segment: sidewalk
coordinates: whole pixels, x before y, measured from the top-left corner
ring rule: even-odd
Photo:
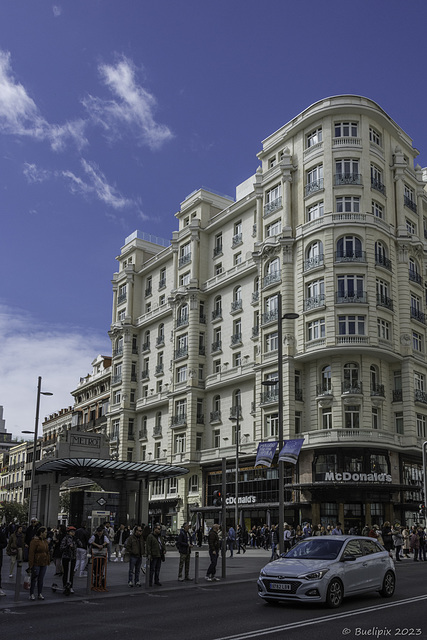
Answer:
[[[179,553],[173,548],[167,549],[166,559],[162,566],[160,574],[161,587],[156,587],[156,592],[180,589],[190,589],[196,586],[211,587],[243,581],[253,581],[255,586],[260,570],[270,559],[271,551],[247,547],[247,552],[238,554],[234,552],[233,558],[229,558],[229,551],[226,558],[226,578],[222,578],[222,558],[219,556],[216,575],[221,581],[213,582],[205,581],[205,574],[210,562],[207,546],[193,548],[191,556],[190,573],[193,582],[178,582]],[[44,601],[29,602],[29,591],[23,589],[23,584],[27,563],[23,565],[20,583],[19,600],[15,602],[16,576],[8,577],[9,564],[7,556],[3,558],[2,581],[2,589],[6,592],[6,597],[0,597],[0,610],[23,606],[39,606],[76,599],[93,600],[146,591],[145,582],[145,575],[141,574],[141,587],[128,587],[128,563],[113,560],[107,564],[107,592],[95,592],[88,589],[88,579],[74,577],[74,594],[67,597],[60,591],[53,592],[51,586],[54,582],[62,589],[62,577],[54,575],[56,567],[52,563],[48,568],[44,582]],[[199,563],[198,580],[195,575],[196,563],[196,553],[199,553]]]

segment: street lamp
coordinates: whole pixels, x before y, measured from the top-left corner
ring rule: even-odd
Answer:
[[[239,452],[240,430],[240,403],[235,408],[236,414],[230,416],[230,421],[235,422],[235,443],[236,445],[235,462],[235,523],[236,531],[239,521],[238,496],[238,485],[239,463]]]
[[[426,504],[427,496],[427,470],[426,465],[427,461],[427,457],[426,453],[427,449],[427,441],[424,441],[422,447],[423,474],[423,486],[424,492],[423,501],[424,505]],[[425,507],[424,517],[426,522],[427,522],[427,508]]]
[[[31,519],[36,516],[35,510],[33,513],[33,502],[34,486],[35,474],[36,452],[37,448],[38,428],[39,417],[40,401],[40,395],[52,396],[54,394],[50,392],[45,392],[41,391],[41,383],[42,379],[40,375],[38,378],[37,394],[36,407],[35,422],[35,426],[34,431],[22,431],[22,433],[30,434],[34,434],[33,455],[32,462],[31,481],[30,485],[29,508],[29,512],[28,516],[29,524],[31,524]]]
[[[261,384],[268,385],[278,384],[278,427],[279,455],[284,445],[283,422],[283,331],[282,322],[284,319],[291,320],[296,320],[300,315],[292,311],[283,315],[282,302],[282,296],[279,292],[277,295],[278,319],[278,329],[277,333],[278,341],[278,376],[277,381],[266,381]],[[279,531],[278,535],[279,539],[280,549],[283,550],[284,536],[284,463],[279,457],[278,468],[278,474],[279,490],[278,494],[279,510],[279,524],[278,522]]]

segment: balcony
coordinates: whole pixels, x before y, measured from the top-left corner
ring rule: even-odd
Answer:
[[[148,341],[144,343],[143,343],[141,347],[141,353],[142,353],[146,352],[150,350],[150,342]]]
[[[252,327],[252,338],[258,338],[259,336],[259,326],[256,326]]]
[[[197,414],[196,417],[196,424],[200,424],[203,425],[205,421],[204,419],[204,415],[202,414]]]
[[[145,289],[145,297],[148,297],[152,295],[152,287],[149,287]]]
[[[199,345],[199,355],[204,356],[206,355],[206,350],[204,345]]]
[[[182,347],[175,350],[174,357],[175,361],[177,359],[183,358],[188,356],[188,346],[184,347]]]
[[[220,245],[215,246],[213,252],[213,256],[214,258],[220,255],[222,255],[223,251],[223,247],[221,243]]]
[[[255,291],[251,293],[253,294],[252,295],[251,304],[257,304],[259,301],[259,291]]]
[[[418,309],[414,307],[411,307],[410,312],[410,317],[424,324],[426,324],[426,315]]]
[[[342,137],[337,137],[332,140],[333,147],[345,147],[343,146],[362,147],[362,143],[361,138],[356,137],[344,136]]]
[[[376,442],[384,445],[393,444],[398,446],[407,445],[408,436],[402,436],[393,433],[380,430],[362,429],[320,429],[322,430],[312,431],[308,433],[304,433],[305,441],[305,445],[312,445],[318,443],[333,443],[340,442],[355,443],[353,442],[363,443]]]
[[[146,369],[141,372],[141,380],[145,380],[149,378],[149,371],[150,370]]]
[[[303,270],[306,272],[318,267],[324,266],[324,255],[320,254],[307,259],[304,262]]]
[[[232,301],[231,306],[231,313],[234,313],[242,310],[242,301],[241,299],[237,299],[237,300]]]
[[[265,204],[263,217],[267,217],[268,216],[282,207],[282,198],[280,195],[279,197],[272,201]]]
[[[336,293],[336,304],[349,304],[360,303],[367,304],[367,297],[366,292],[355,292],[341,291]]]
[[[385,397],[385,389],[383,384],[372,383],[371,385],[370,394],[372,396],[376,396]]]
[[[213,353],[221,351],[222,347],[222,342],[223,341],[219,340],[211,344],[211,353]]]
[[[177,319],[176,327],[178,328],[188,325],[189,321],[189,319],[188,314],[184,314],[180,316]]]
[[[327,396],[331,396],[333,395],[331,387],[328,383],[322,383],[316,385],[316,397]]]
[[[416,283],[420,285],[422,285],[422,279],[421,275],[417,272],[410,269],[409,272],[409,280]]]
[[[122,382],[122,376],[121,374],[119,375],[113,375],[111,379],[111,384],[115,385],[117,384],[121,384]]]
[[[424,391],[417,389],[414,392],[414,398],[415,402],[419,402],[425,404],[427,404],[427,393]]]
[[[184,413],[180,413],[180,414],[173,416],[172,415],[171,424],[172,427],[179,426],[185,426],[187,422],[186,414]]]
[[[262,325],[264,325],[270,323],[277,322],[278,320],[278,309],[273,309],[269,311],[264,313],[263,313],[261,317],[261,321]]]
[[[127,297],[127,294],[125,293],[121,294],[119,294],[117,299],[117,303],[120,304],[126,301]]]
[[[377,266],[381,266],[385,268],[390,271],[392,271],[392,265],[391,260],[390,260],[383,255],[381,254],[377,254],[376,252],[375,257],[375,263]]]
[[[242,334],[241,332],[237,332],[231,336],[231,347],[237,346],[242,344]]]
[[[417,211],[417,206],[415,202],[410,198],[408,196],[404,196],[404,206],[405,206],[412,210],[412,211],[416,213]]]
[[[242,233],[238,233],[234,235],[232,239],[232,248],[233,248],[241,244],[242,242]]]
[[[303,400],[303,393],[302,389],[297,388],[296,390],[295,388],[295,400],[298,401],[302,402]]]
[[[156,365],[155,370],[155,374],[156,376],[165,374],[164,373],[164,367],[163,363],[161,364]]]
[[[163,278],[159,280],[158,290],[160,291],[166,287],[166,278]]]
[[[164,335],[159,335],[156,339],[156,347],[159,347],[164,346],[165,342],[165,340]]]
[[[229,418],[232,420],[238,420],[236,419],[242,420],[243,416],[242,415],[241,407],[239,406],[232,406],[230,409],[230,414]]]
[[[113,357],[118,357],[123,355],[123,347],[119,347],[119,348],[113,350]]]
[[[335,263],[354,262],[366,262],[366,252],[364,251],[354,250],[356,251],[340,251],[335,253]]]
[[[318,296],[314,296],[309,298],[304,299],[304,311],[310,311],[317,308],[321,307],[325,305],[325,295],[323,294],[319,294]]]
[[[260,404],[275,403],[279,402],[278,401],[279,396],[278,385],[275,386],[277,387],[273,387],[269,390],[261,393],[260,396]],[[275,381],[271,381],[272,383]]]
[[[392,402],[402,402],[403,398],[403,396],[402,389],[396,389],[392,391]]]
[[[379,180],[372,177],[371,178],[371,188],[372,188],[380,192],[384,195],[385,195],[385,185]]]
[[[320,179],[312,181],[305,185],[305,196],[307,197],[315,193],[324,189],[324,180],[325,179],[321,178]]]
[[[273,284],[282,282],[281,281],[281,276],[280,271],[276,271],[266,275],[263,279],[263,288],[267,287]]]
[[[213,321],[217,320],[222,319],[222,308],[218,307],[219,308],[215,308],[212,312],[212,316],[211,316]]]
[[[221,411],[219,410],[215,411],[210,412],[210,423],[222,422],[221,421]]]
[[[341,173],[335,174],[335,186],[346,185],[361,185],[361,175],[357,173],[349,172],[351,173]]]
[[[362,395],[363,393],[362,386],[362,382],[360,381],[356,382],[352,381],[343,381],[341,384],[341,393],[343,394],[356,395]]]
[[[377,293],[377,306],[381,306],[393,311],[393,300],[383,294]]]
[[[146,440],[148,439],[148,435],[147,428],[145,427],[139,430],[139,439],[142,440]]]
[[[191,253],[187,253],[189,254],[182,255],[179,259],[179,265],[178,263],[179,268],[188,264],[191,262]]]

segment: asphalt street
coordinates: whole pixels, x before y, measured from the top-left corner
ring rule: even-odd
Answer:
[[[20,601],[15,603],[10,592],[0,600],[0,630],[7,632],[7,637],[18,634],[36,640],[53,637],[57,640],[73,640],[81,634],[86,640],[99,639],[100,633],[126,640],[159,638],[169,640],[194,637],[198,640],[245,640],[251,638],[264,638],[293,640],[307,637],[311,640],[349,638],[415,637],[427,640],[427,563],[406,560],[398,564],[396,593],[392,599],[384,599],[375,593],[345,600],[341,609],[331,611],[320,605],[283,604],[276,606],[265,605],[257,595],[256,581],[259,569],[269,558],[269,553],[262,550],[250,550],[246,554],[227,558],[227,577],[219,582],[206,582],[203,578],[208,559],[204,549],[200,554],[200,578],[198,582],[181,583],[177,581],[178,554],[172,550],[163,566],[161,575],[162,586],[155,588],[128,588],[127,583],[127,567],[122,563],[108,563],[109,584],[107,593],[86,593],[84,580],[76,580],[76,593],[68,598],[45,588],[46,601],[28,602],[28,592],[23,593]],[[50,587],[51,581],[49,575],[45,584]],[[193,557],[192,570],[193,578],[195,565]],[[8,583],[3,579],[3,588]]]

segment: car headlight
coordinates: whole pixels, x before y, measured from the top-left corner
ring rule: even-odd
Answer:
[[[261,569],[260,574],[260,576],[264,576],[268,575],[266,571],[263,569],[265,568]]]
[[[330,570],[326,568],[321,570],[315,571],[299,576],[300,578],[308,580],[319,580],[324,577],[324,575]]]

